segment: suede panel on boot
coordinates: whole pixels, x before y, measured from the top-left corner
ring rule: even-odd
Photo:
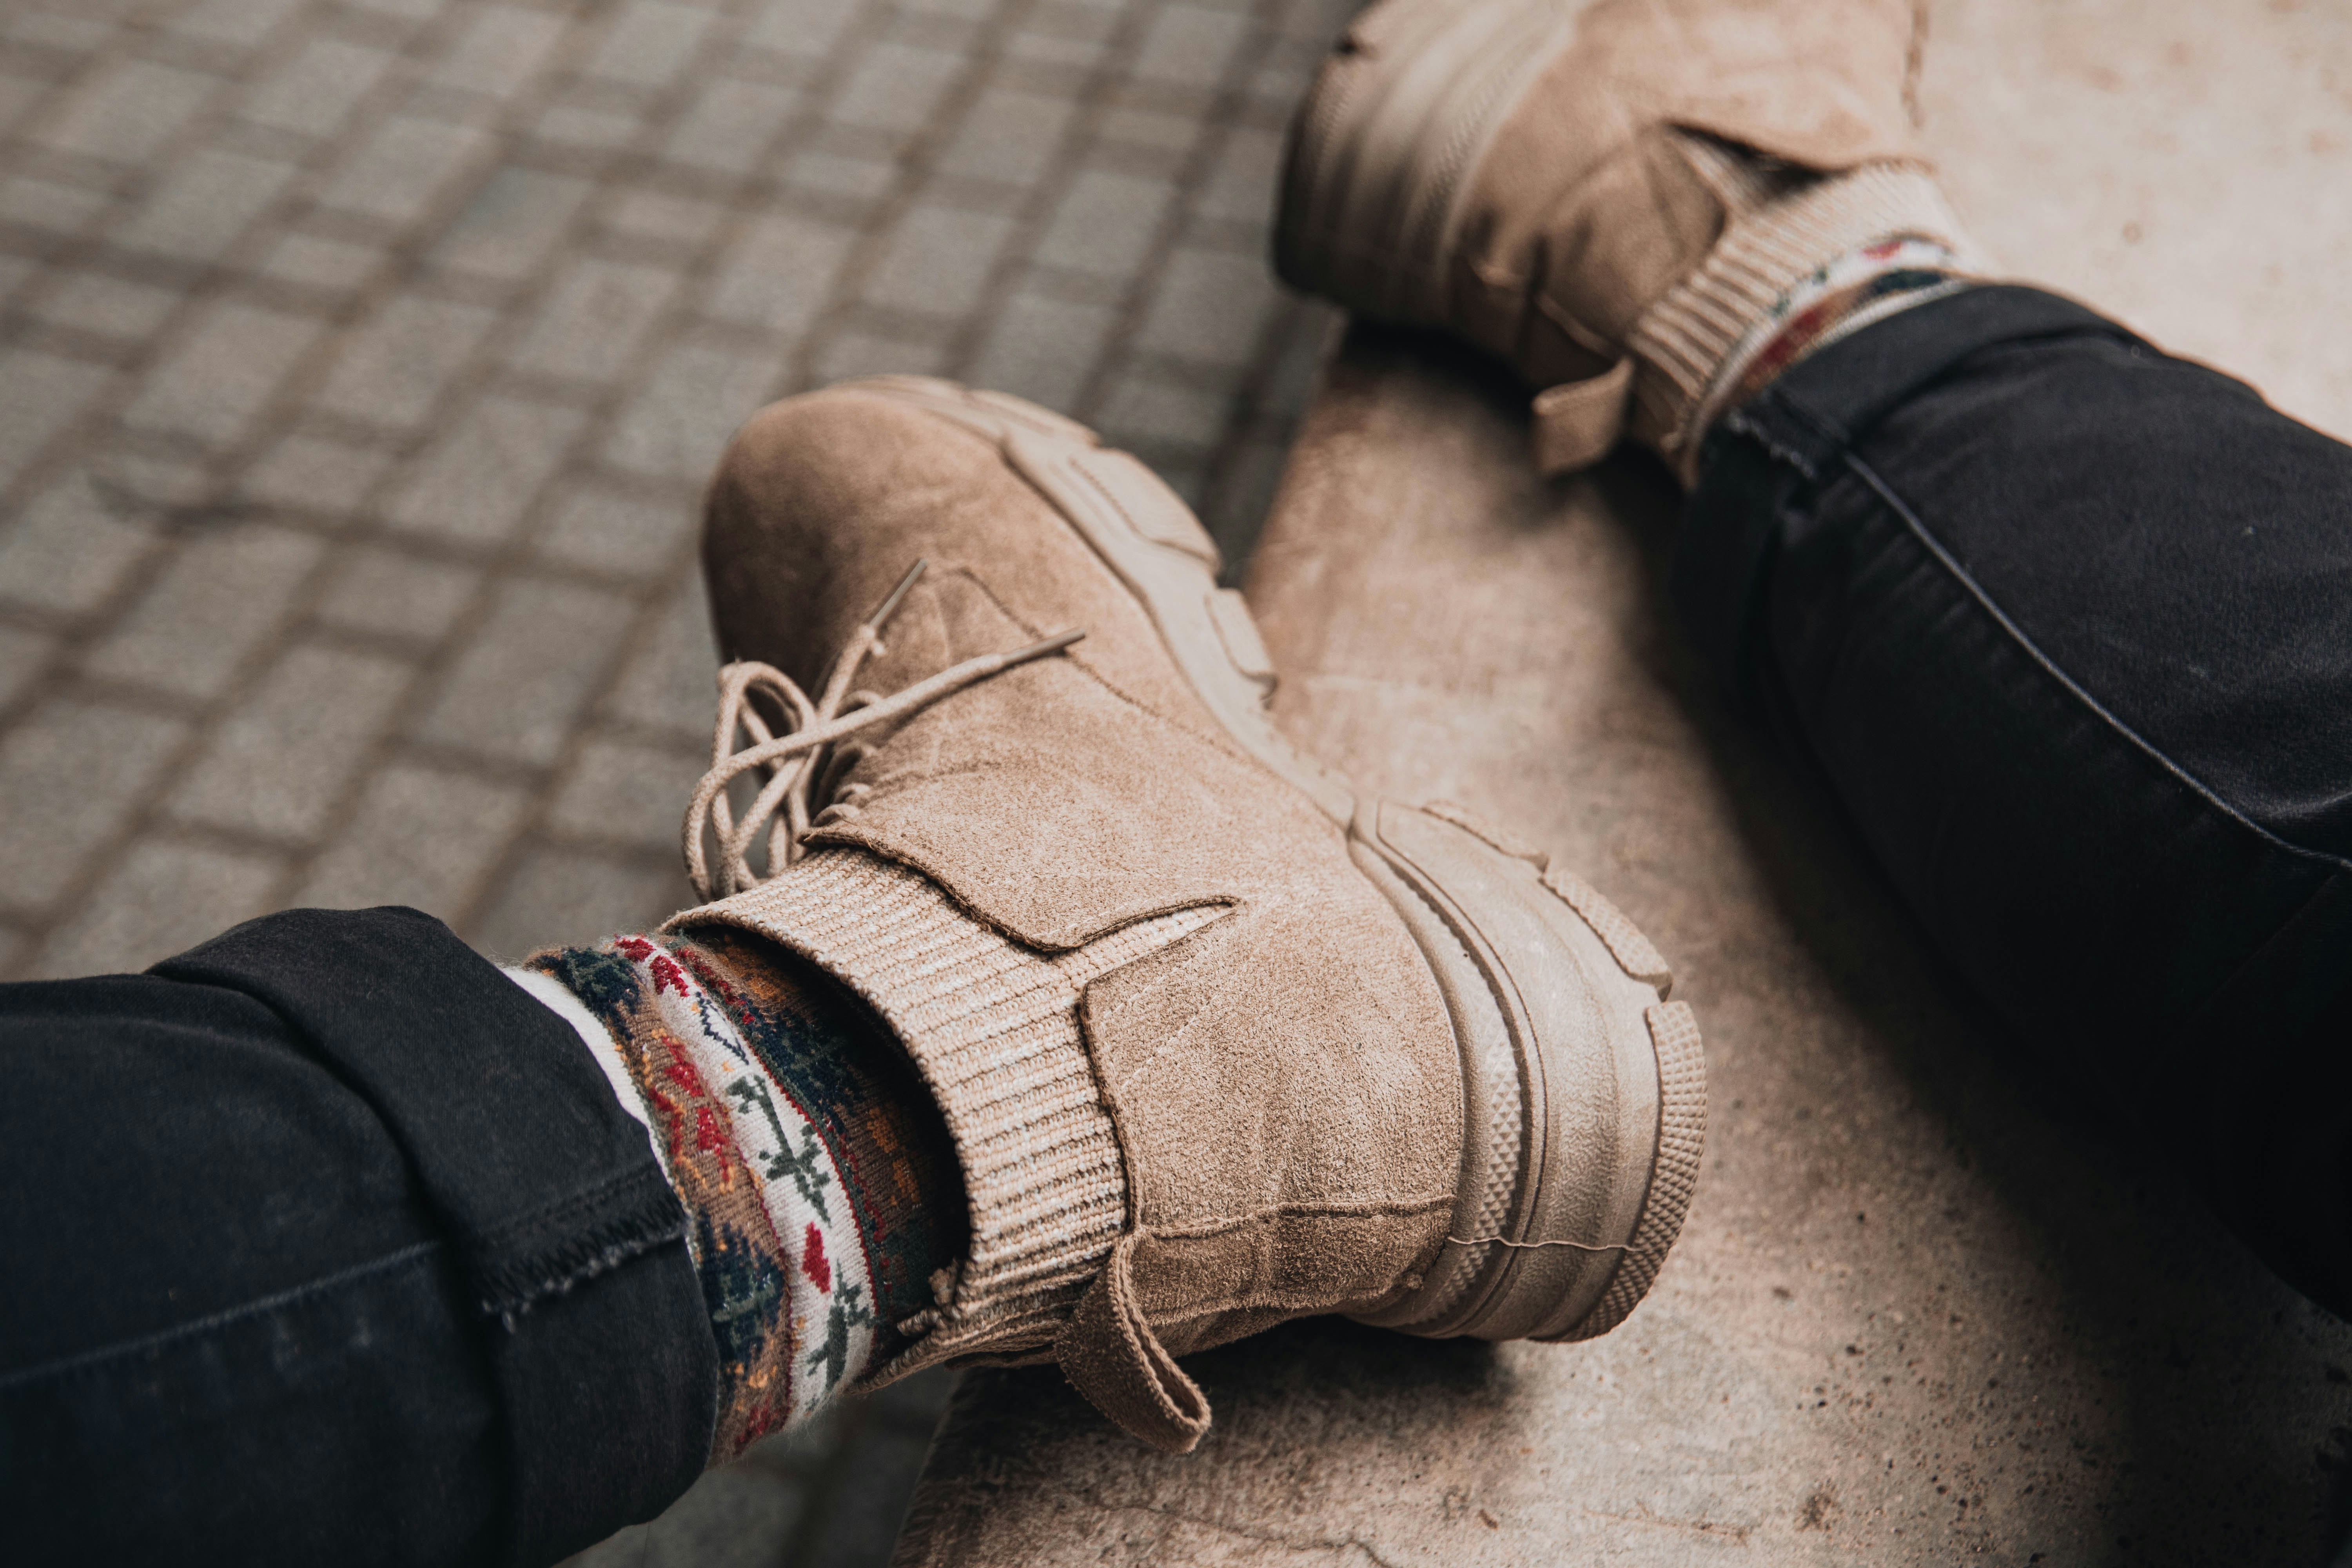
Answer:
[[[1343,835],[1308,798],[1234,747],[1170,664],[1157,630],[1102,559],[984,439],[896,400],[847,389],[777,405],[741,433],[712,492],[707,548],[718,626],[729,657],[761,658],[813,683],[825,657],[919,556],[932,565],[897,613],[866,684],[887,692],[970,656],[1009,649],[1075,625],[1087,636],[1066,654],[1012,669],[908,721],[847,775],[857,801],[821,813],[811,844],[853,847],[923,873],[975,916],[1041,955],[1074,950],[1146,916],[1213,904],[1228,912],[1201,931],[1087,984],[1081,1011],[1087,1046],[1117,1131],[1129,1194],[1133,1297],[1175,1350],[1201,1349],[1300,1313],[1366,1307],[1398,1291],[1441,1244],[1460,1177],[1462,1096],[1457,1046],[1429,967],[1388,902],[1351,863]],[[728,918],[724,903],[690,918]]]
[[[1973,272],[1975,257],[1937,191],[1906,104],[1920,18],[1905,0],[1602,0],[1581,5],[1549,0],[1386,0],[1355,23],[1297,119],[1277,226],[1277,261],[1291,282],[1375,316],[1450,329],[1510,363],[1538,391],[1537,451],[1548,473],[1584,466],[1628,432],[1685,468],[1719,401],[1711,395],[1720,365],[1810,273],[1890,238],[1924,237],[1950,253],[1946,271]]]
[[[1793,5],[1775,0],[1604,0],[1581,15],[1572,42],[1524,98],[1473,176],[1465,241],[1455,260],[1460,318],[1485,348],[1513,360],[1537,386],[1592,375],[1622,353],[1643,311],[1695,268],[1721,236],[1727,216],[1722,193],[1709,186],[1678,149],[1676,130],[1698,131],[1816,173],[1836,173],[1879,162],[1933,167],[1912,126],[1904,96],[1915,18],[1906,0]]]
[[[1526,290],[1540,281],[1558,309],[1608,342],[1623,344],[1641,309],[1696,263],[1721,232],[1723,208],[1669,147],[1667,128],[1696,130],[1819,173],[1889,162],[1933,167],[1911,124],[1905,96],[1915,18],[1906,0],[1843,0],[1840,4],[1789,5],[1783,0],[1602,0],[1579,16],[1572,40],[1525,94],[1472,176],[1467,201],[1474,218],[1458,256],[1461,323],[1492,352],[1512,356],[1518,343],[1487,339],[1503,326],[1517,329]],[[1355,30],[1377,41],[1383,18],[1376,12]],[[1538,384],[1570,377],[1528,366]],[[1643,213],[1643,222],[1617,219],[1626,210]]]
[[[739,431],[713,482],[707,509],[704,557],[722,659],[761,659],[812,688],[856,624],[880,603],[917,558],[930,559],[934,581],[893,616],[886,644],[860,681],[878,692],[899,689],[944,667],[955,630],[941,623],[937,578],[975,562],[984,567],[985,592],[1023,626],[1052,631],[1075,624],[1088,633],[1071,656],[1154,711],[1181,716],[1208,745],[1230,749],[1163,655],[1143,609],[990,444],[901,401],[862,392],[852,385],[770,406]],[[1001,682],[958,696],[951,711]]]

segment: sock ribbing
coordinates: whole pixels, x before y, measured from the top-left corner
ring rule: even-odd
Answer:
[[[1656,301],[1637,322],[1629,346],[1642,365],[1633,390],[1633,427],[1690,481],[1701,438],[1738,382],[1724,371],[1796,310],[1807,280],[1819,280],[1832,264],[1888,241],[1906,238],[1931,242],[1947,255],[1946,273],[1973,273],[1982,265],[1935,181],[1922,169],[1879,163],[1841,174],[1809,177],[1792,188],[1779,167],[1706,138],[1687,135],[1684,145],[1695,167],[1724,197],[1731,216],[1724,234],[1699,266]]]

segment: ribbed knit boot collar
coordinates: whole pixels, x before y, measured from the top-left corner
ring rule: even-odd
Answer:
[[[1895,309],[1895,296],[1982,268],[1939,191],[1912,126],[1906,90],[1920,43],[1916,13],[1904,0],[1597,0],[1582,5],[1554,0],[1385,0],[1353,24],[1297,115],[1277,216],[1277,262],[1288,280],[1370,316],[1449,330],[1509,362],[1534,390],[1534,456],[1548,474],[1596,462],[1625,434],[1661,452],[1687,479],[1705,429],[1751,380],[1822,340],[1804,316]]]
[[[1215,905],[1144,920],[1074,951],[1048,955],[1006,938],[916,871],[856,848],[825,848],[745,892],[676,917],[672,926],[688,931],[717,923],[752,931],[818,964],[871,1005],[899,1039],[943,1110],[961,1163],[971,1228],[971,1249],[929,1321],[903,1325],[919,1342],[879,1373],[886,1380],[978,1350],[1001,1358],[1049,1351],[1078,1299],[1100,1271],[1129,1216],[1128,1189],[1118,1142],[1081,1037],[1076,1007],[1090,981],[1175,942],[1226,912]]]

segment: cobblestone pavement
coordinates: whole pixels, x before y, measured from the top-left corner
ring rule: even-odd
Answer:
[[[732,427],[768,397],[864,371],[936,371],[1018,392],[1090,421],[1160,467],[1228,542],[1245,541],[1269,493],[1328,317],[1276,290],[1262,258],[1282,123],[1347,0],[9,0],[0,27],[0,975],[53,976],[139,968],[248,916],[287,905],[415,904],[497,956],[652,921],[683,902],[676,817],[706,747],[713,658],[691,557],[697,489]],[[943,1392],[932,1382],[756,1453],[657,1524],[603,1550],[625,1560],[880,1561]]]

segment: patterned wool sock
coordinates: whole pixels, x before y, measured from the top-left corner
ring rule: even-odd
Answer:
[[[722,1461],[765,1434],[793,1426],[907,1346],[903,1325],[936,1309],[934,1275],[945,1282],[967,1248],[969,1221],[953,1144],[937,1107],[898,1045],[866,1005],[812,966],[751,933],[713,926],[686,938],[626,935],[593,947],[543,952],[509,973],[573,1024],[625,1106],[643,1121],[688,1215],[688,1237],[721,1356],[721,1391],[712,1462]]]
[[[1727,412],[1748,401],[1785,371],[1806,357],[1880,320],[1969,287],[1973,280],[1961,271],[1959,258],[1941,241],[1898,235],[1859,247],[1830,261],[1790,286],[1777,301],[1768,321],[1738,348],[1718,376],[1717,407]]]
[[[1727,228],[1698,268],[1654,304],[1636,325],[1632,346],[1650,374],[1636,379],[1634,421],[1689,483],[1694,478],[1704,435],[1718,419],[1804,357],[1874,321],[1970,286],[1988,268],[1929,173],[1905,165],[1874,164],[1838,174],[1816,174],[1697,133],[1684,132],[1678,139],[1685,159],[1725,204]]]

